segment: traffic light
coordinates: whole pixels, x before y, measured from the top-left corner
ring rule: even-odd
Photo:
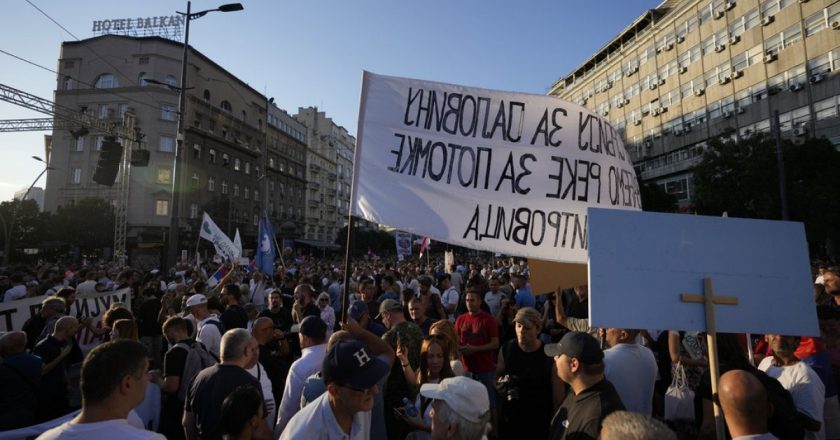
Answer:
[[[93,181],[102,185],[111,186],[115,183],[123,153],[123,146],[117,142],[114,137],[109,136],[104,138],[101,148],[97,165],[93,175]]]

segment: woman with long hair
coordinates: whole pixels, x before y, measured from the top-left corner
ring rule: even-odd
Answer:
[[[419,369],[415,372],[409,362],[407,349],[398,343],[396,354],[402,366],[403,372],[408,383],[415,384],[418,390],[424,384],[436,384],[446,378],[454,377],[455,375],[447,358],[448,352],[447,344],[443,339],[426,338],[423,343],[421,348]],[[398,413],[414,430],[408,437],[416,440],[429,439],[431,431],[431,400],[418,394],[413,404],[418,411],[417,415],[408,414],[404,409]]]
[[[450,366],[456,376],[461,376],[465,373],[460,359],[459,352],[459,341],[455,327],[448,319],[442,319],[432,324],[429,330],[429,339],[440,339],[446,342],[447,354],[447,359],[449,359]]]

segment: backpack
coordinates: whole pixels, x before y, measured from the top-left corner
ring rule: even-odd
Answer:
[[[187,356],[185,360],[185,364],[180,379],[180,383],[177,395],[180,400],[186,402],[187,392],[191,384],[199,372],[204,369],[219,363],[214,356],[200,342],[196,342],[193,348],[184,343],[176,343],[170,350],[179,347],[187,351]]]

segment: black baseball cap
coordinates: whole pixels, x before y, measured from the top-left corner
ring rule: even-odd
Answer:
[[[583,332],[569,332],[564,335],[558,343],[544,345],[544,351],[547,356],[552,357],[563,355],[576,359],[585,364],[597,364],[602,362],[604,355],[596,339],[590,334]]]
[[[387,363],[373,354],[364,343],[354,340],[341,340],[334,344],[324,358],[321,373],[325,383],[332,383],[360,390],[367,390],[376,384],[389,373],[390,368]]]
[[[299,328],[300,333],[304,335],[318,340],[326,338],[327,325],[323,320],[315,316],[306,316],[301,322]]]

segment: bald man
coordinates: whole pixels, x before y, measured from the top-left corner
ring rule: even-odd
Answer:
[[[15,429],[31,425],[34,421],[37,401],[37,393],[41,380],[42,360],[37,356],[26,353],[27,337],[26,333],[21,331],[13,331],[0,336],[0,356],[3,360],[0,364],[0,384],[3,384],[3,391],[0,395],[0,431]]]
[[[748,436],[752,439],[778,439],[773,434],[769,433],[767,422],[769,414],[772,410],[765,387],[761,383],[753,374],[743,370],[732,370],[720,377],[718,397],[730,434],[734,440]]]
[[[64,415],[69,412],[69,403],[67,370],[68,366],[66,360],[72,348],[72,340],[78,330],[79,324],[75,317],[65,316],[58,319],[52,333],[37,344],[33,350],[33,354],[39,356],[44,363],[42,374],[40,391],[38,395],[38,408],[37,421],[47,421]]]

